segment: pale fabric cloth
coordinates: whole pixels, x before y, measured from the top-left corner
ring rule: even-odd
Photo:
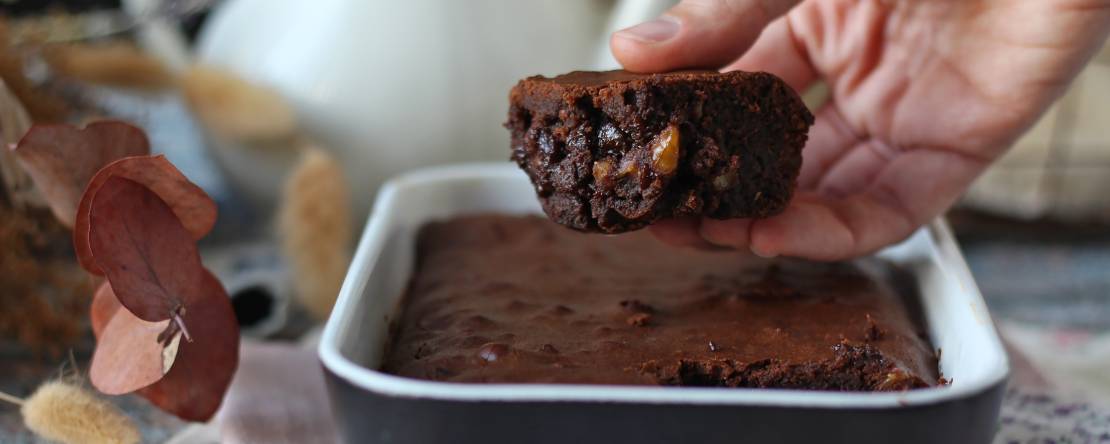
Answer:
[[[1101,334],[1074,333],[1059,329],[1041,328],[1005,321],[995,321],[1006,343],[1012,366],[1011,383],[1004,397],[995,444],[1028,443],[1110,443],[1110,372],[1105,371],[1110,367],[1110,333]]]
[[[250,443],[282,444],[287,443],[336,443],[337,438],[320,365],[314,348],[298,344],[245,341],[241,344],[239,368],[217,417],[211,423],[187,428],[170,440],[169,444]]]

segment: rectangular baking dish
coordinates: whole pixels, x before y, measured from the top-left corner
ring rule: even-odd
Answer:
[[[950,386],[893,393],[847,393],[791,390],[531,384],[457,384],[403,378],[378,372],[391,321],[397,310],[413,266],[415,232],[425,222],[464,213],[495,212],[514,214],[541,213],[531,183],[513,164],[469,164],[423,169],[394,178],[382,187],[318,349],[340,433],[346,442],[411,443],[614,443],[725,442],[986,443],[993,435],[1009,365],[985,305],[947,226],[941,221],[932,223],[901,243],[881,251],[878,255],[908,268],[915,275],[933,345],[941,349],[940,369]]]

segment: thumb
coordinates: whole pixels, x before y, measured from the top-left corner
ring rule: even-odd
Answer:
[[[614,33],[610,41],[611,49],[616,59],[628,70],[638,72],[657,72],[685,68],[706,68],[717,69],[735,60],[753,44],[765,26],[797,4],[799,0],[683,0],[660,17]]]

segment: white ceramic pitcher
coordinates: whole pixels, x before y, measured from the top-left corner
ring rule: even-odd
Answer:
[[[345,165],[352,185],[357,214],[365,214],[378,183],[393,175],[415,167],[462,161],[509,159],[509,134],[501,125],[506,119],[508,92],[518,79],[535,74],[553,75],[577,69],[608,69],[617,67],[608,50],[608,35],[612,31],[653,17],[667,8],[674,0],[467,0],[393,0],[229,0],[213,13],[198,42],[199,60],[225,67],[248,79],[274,87],[292,101],[305,131],[333,151]],[[247,161],[224,166],[234,175],[251,181],[258,170]]]

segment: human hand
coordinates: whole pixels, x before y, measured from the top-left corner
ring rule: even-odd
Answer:
[[[650,72],[696,67],[766,71],[778,75],[799,92],[823,79],[831,92],[830,100],[815,112],[795,198],[783,213],[766,219],[702,220],[671,220],[651,227],[656,236],[671,244],[724,246],[749,250],[761,256],[785,255],[832,261],[867,254],[905,238],[917,228],[945,211],[989,164],[999,157],[1061,94],[1110,33],[1110,1],[1102,0],[805,0],[684,0],[659,19],[614,33],[610,43],[614,55],[629,71]]]

